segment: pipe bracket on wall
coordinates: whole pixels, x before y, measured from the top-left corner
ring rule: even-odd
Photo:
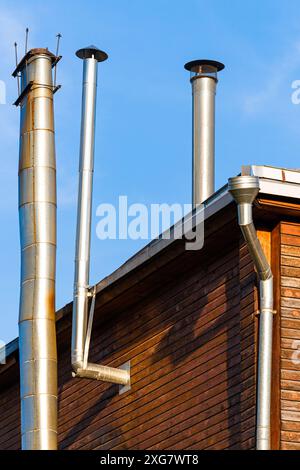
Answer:
[[[261,309],[262,310],[258,310],[256,313],[257,317],[258,316],[262,313],[270,312],[271,313],[274,315],[278,314],[277,313],[277,310]]]
[[[129,380],[128,384],[123,385],[119,385],[119,394],[122,394],[130,390],[131,389],[130,374],[130,370],[131,364],[129,360],[122,365],[118,368],[127,372],[129,379]]]
[[[264,310],[256,310],[258,311],[254,312],[254,314],[253,314],[255,318],[259,318],[261,314],[267,312]],[[277,313],[277,310],[272,310],[271,312],[273,315],[274,317]]]

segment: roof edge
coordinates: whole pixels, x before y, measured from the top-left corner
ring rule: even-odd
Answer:
[[[260,177],[260,190],[259,194],[265,194],[271,196],[278,196],[286,198],[290,198],[299,199],[300,171],[273,167],[254,165],[250,165],[251,175]],[[159,238],[152,241],[130,258],[122,265],[109,275],[104,278],[99,282],[95,284],[96,294],[98,294],[110,286],[135,269],[141,266],[177,240],[173,236],[178,224],[182,224],[182,219],[179,222],[170,228],[171,236],[169,239],[163,238],[164,234],[161,234]],[[192,220],[192,226],[195,227],[195,223],[197,219],[198,212],[204,211],[203,217],[200,217],[200,221],[208,219],[231,203],[234,200],[228,191],[228,185],[226,184],[218,190],[199,207],[186,216],[186,220]],[[18,350],[18,338],[16,338],[5,345],[5,358],[7,358],[12,354]],[[65,316],[71,308],[72,301],[61,308],[56,313],[57,320]]]

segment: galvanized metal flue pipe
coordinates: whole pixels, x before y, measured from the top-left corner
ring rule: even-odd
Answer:
[[[215,101],[217,78],[217,72],[225,68],[222,63],[210,60],[195,60],[185,64],[185,69],[190,72],[190,80],[192,85],[193,105],[193,109],[192,113],[193,119],[193,146],[192,177],[192,202],[194,208],[209,198],[215,191]]]
[[[57,450],[57,363],[55,313],[55,274],[56,252],[56,171],[54,129],[52,67],[59,59],[46,49],[32,49],[26,53],[14,72],[14,76],[21,74],[21,93],[16,102],[21,109],[19,168],[19,212],[21,255],[21,283],[19,323],[20,376],[21,398],[21,428],[22,450]]]
[[[252,205],[259,191],[259,179],[254,176],[244,175],[228,179],[228,190],[232,195],[237,204],[238,210],[238,222],[257,271],[259,279],[259,292],[260,304],[259,329],[258,367],[256,432],[256,446],[257,450],[271,450],[271,394],[272,350],[272,336],[274,307],[273,304],[273,277],[271,268],[260,243],[258,239],[252,217]]]
[[[83,79],[82,102],[81,129],[79,175],[79,186],[77,216],[77,224],[74,290],[73,309],[72,332],[72,348],[71,359],[74,376],[90,378],[126,385],[130,384],[130,376],[127,370],[119,369],[95,364],[87,363],[86,345],[89,340],[87,333],[88,311],[88,302],[92,292],[89,284],[90,258],[91,221],[92,209],[92,196],[94,161],[95,121],[97,82],[97,74],[98,62],[105,61],[108,57],[106,53],[93,46],[76,51],[76,56],[83,60]]]

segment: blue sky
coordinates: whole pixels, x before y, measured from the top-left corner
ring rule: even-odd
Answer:
[[[299,0],[255,0],[114,0],[32,1],[0,0],[0,52],[1,56],[0,79],[6,83],[7,104],[0,105],[0,213],[1,219],[0,242],[0,339],[8,341],[17,336],[19,289],[19,235],[17,201],[17,182],[19,110],[11,106],[17,95],[17,85],[11,76],[14,65],[13,41],[18,41],[20,54],[24,47],[25,27],[30,27],[29,47],[46,47],[55,51],[55,36],[59,32],[63,35],[60,52],[64,56],[58,67],[58,81],[63,87],[55,96],[55,111],[58,194],[57,309],[72,299],[74,256],[82,65],[74,54],[77,49],[92,43],[109,53],[109,60],[100,66],[99,75],[95,164],[91,283],[95,283],[115,269],[143,245],[146,241],[101,241],[96,238],[95,207],[102,202],[116,203],[119,195],[127,195],[130,202],[154,203],[169,202],[189,203],[191,191],[191,91],[187,72],[182,68],[185,62],[199,57],[223,61],[227,67],[220,74],[217,94],[216,143],[216,188],[223,186],[228,177],[238,173],[242,164],[263,164],[296,168],[300,151],[300,107],[291,103],[292,81],[300,79],[300,17]]]

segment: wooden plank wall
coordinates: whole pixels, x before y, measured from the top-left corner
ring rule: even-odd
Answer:
[[[255,371],[256,355],[255,346],[256,324],[253,314],[256,308],[254,291],[255,275],[247,249],[243,242],[237,240],[225,249],[221,257],[216,253],[205,263],[200,264],[182,275],[178,265],[178,280],[161,287],[152,297],[137,303],[130,311],[117,311],[117,319],[113,317],[93,332],[90,361],[118,366],[130,359],[132,366],[132,391],[119,396],[117,386],[81,379],[72,379],[70,368],[70,328],[60,348],[59,361],[59,441],[62,449],[253,449],[255,444]],[[19,427],[19,402],[17,384],[0,395],[0,449],[15,449],[20,446]]]
[[[257,310],[257,291],[253,289],[256,282],[256,273],[254,272],[253,263],[251,259],[245,242],[241,239],[240,246],[240,264],[239,268],[240,272],[240,325],[241,357],[242,378],[241,387],[241,437],[237,446],[233,448],[246,450],[255,448],[256,383],[257,339],[257,317],[254,315]]]
[[[281,237],[281,400],[280,404],[281,410],[281,449],[296,450],[300,450],[300,224],[290,223],[281,223],[280,231]]]
[[[16,450],[20,448],[20,405],[19,382],[18,378],[15,383],[0,393],[0,450]]]
[[[161,289],[155,297],[118,316],[118,323],[113,319],[105,331],[97,331],[92,347],[92,361],[104,362],[109,358],[113,365],[118,365],[130,359],[132,364],[132,391],[122,396],[116,395],[116,387],[87,381],[77,381],[65,376],[61,377],[59,434],[62,448],[78,449],[212,449],[246,447],[253,446],[254,426],[254,396],[253,317],[253,268],[245,249],[241,258],[243,289],[242,297],[239,282],[240,275],[238,247],[233,247],[220,259],[216,259],[207,265],[201,265],[166,289]],[[241,301],[243,309],[243,323],[239,314]],[[69,351],[63,361],[69,362]]]

